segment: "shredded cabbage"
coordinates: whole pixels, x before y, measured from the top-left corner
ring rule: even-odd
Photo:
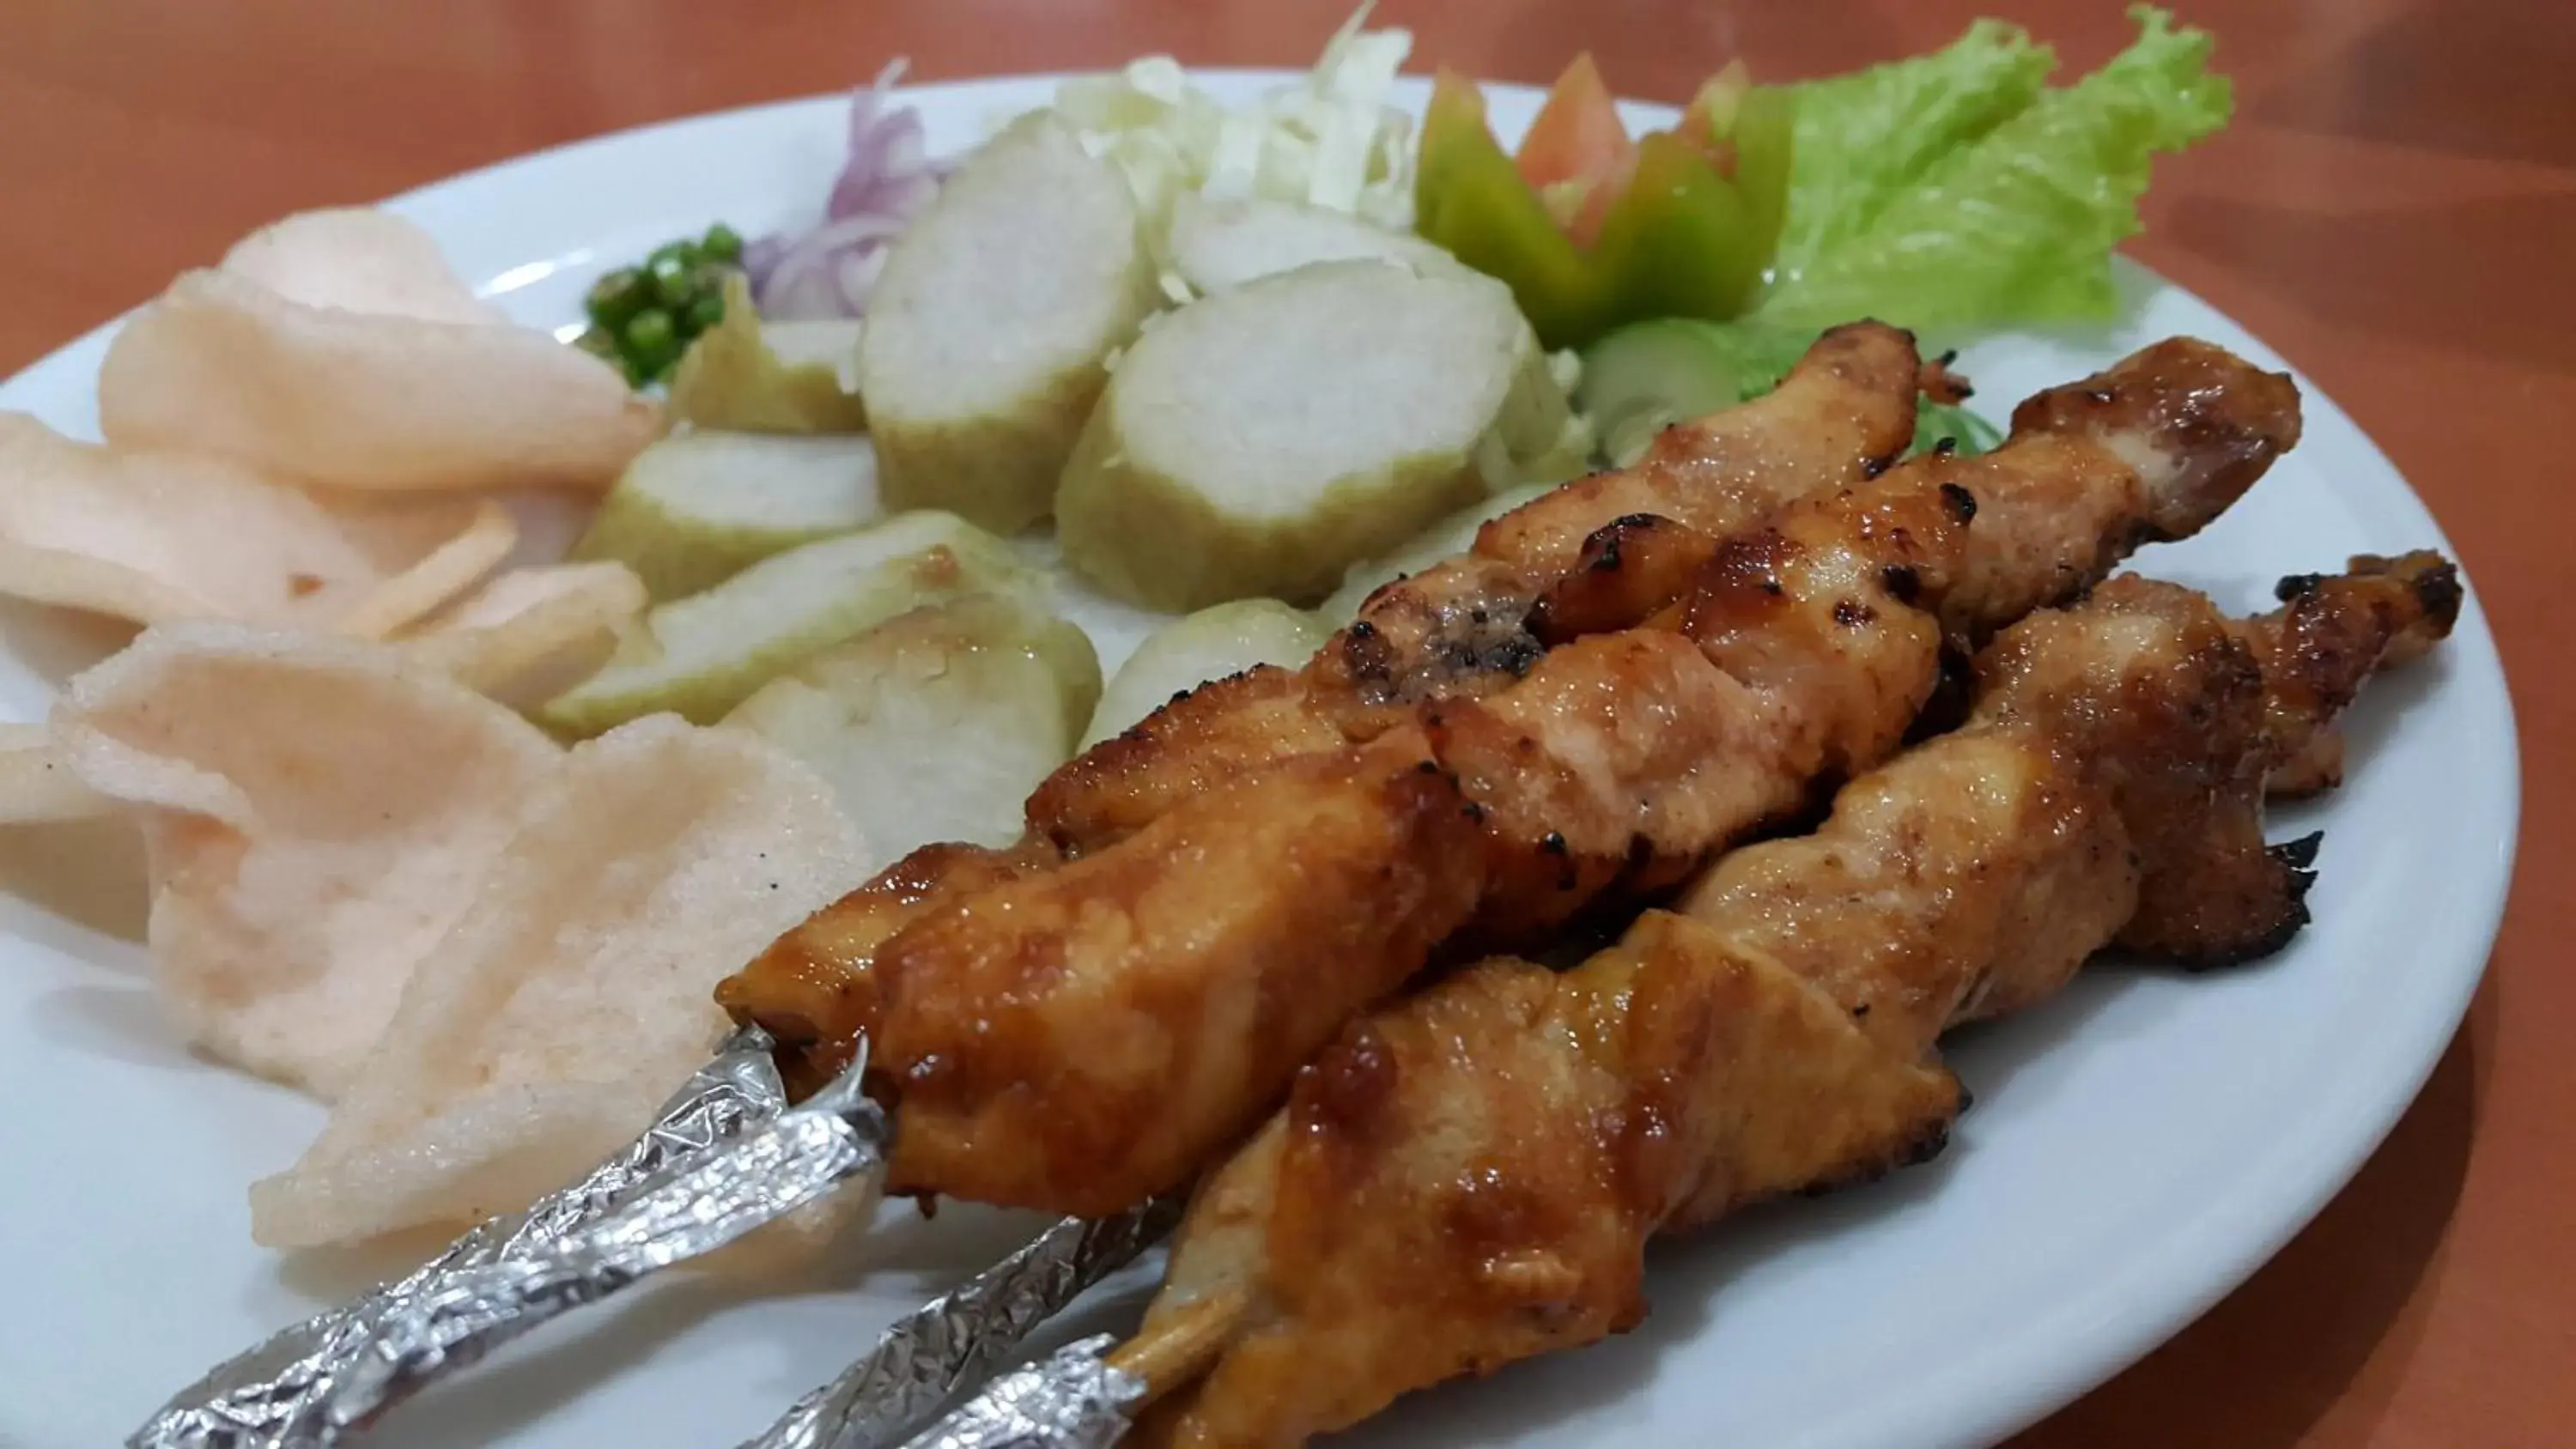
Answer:
[[[1411,49],[1411,35],[1402,29],[1364,31],[1365,5],[1337,31],[1314,70],[1301,81],[1277,88],[1246,108],[1228,109],[1192,83],[1170,56],[1146,56],[1115,75],[1074,79],[1060,85],[1053,107],[1074,127],[1089,153],[1114,161],[1131,185],[1159,246],[1176,198],[1184,192],[1301,202],[1350,213],[1392,229],[1409,230],[1412,218],[1412,119],[1386,102],[1394,80]]]

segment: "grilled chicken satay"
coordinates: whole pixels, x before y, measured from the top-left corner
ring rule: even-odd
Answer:
[[[2356,593],[2373,601],[2372,609],[2403,618],[2411,615],[2403,590],[2430,591],[2417,606],[2426,618],[2441,618],[2445,631],[2458,606],[2456,578],[2435,555],[2419,552],[2393,558],[2356,556],[2342,576],[2296,575],[2282,579],[2275,592],[2284,606],[2254,625],[2256,646],[2291,660],[2332,660],[2373,647],[2378,629],[2374,615],[2349,604]],[[2296,670],[2284,673],[2273,767],[2266,786],[2273,799],[2298,798],[2332,789],[2342,782],[2344,743],[2333,718],[2343,704],[2330,693],[2352,677],[2348,669],[2329,665],[2302,679]],[[2399,667],[2419,657],[2440,637],[2426,629],[2400,633],[2385,646],[2382,668]]]
[[[1697,1227],[1749,1201],[1870,1177],[1937,1152],[1965,1096],[1931,1051],[1947,1026],[2028,1006],[2056,990],[2100,947],[2175,934],[2152,890],[2157,872],[2245,877],[2270,891],[2272,919],[2232,918],[2232,940],[2189,922],[2197,961],[2273,950],[2304,918],[2295,866],[2261,843],[2258,808],[2264,769],[2343,705],[2374,665],[2420,651],[2456,617],[2458,585],[2437,557],[2413,557],[2314,585],[2284,615],[2233,626],[2197,594],[2122,578],[2072,610],[2034,615],[1985,651],[1971,722],[1846,786],[1817,834],[1747,847],[1719,862],[1671,911],[1650,911],[1613,947],[1563,976],[1514,960],[1492,960],[1355,1024],[1299,1076],[1287,1107],[1202,1188],[1181,1231],[1164,1287],[1126,1361],[1168,1364],[1183,1343],[1207,1370],[1146,1423],[1143,1440],[1197,1448],[1290,1445],[1370,1416],[1403,1392],[1622,1331],[1643,1317],[1641,1250],[1649,1235]]]
[[[925,909],[838,975],[793,935],[726,990],[727,1005],[769,1027],[816,1072],[838,1065],[865,1031],[878,1094],[901,1109],[890,1186],[1070,1212],[1109,1212],[1179,1184],[1273,1103],[1293,1070],[1347,1017],[1397,989],[1482,903],[1488,930],[1543,929],[1608,889],[1678,879],[1710,853],[1802,805],[1818,772],[1865,769],[1893,747],[1935,679],[1945,608],[1976,630],[2006,622],[1992,613],[2088,583],[2127,540],[2188,532],[2232,501],[2297,429],[2290,385],[2197,344],[2174,343],[2085,383],[2088,408],[2047,407],[1992,455],[1901,464],[1869,489],[1793,506],[1774,527],[1721,544],[1699,569],[1693,594],[1648,627],[1562,645],[1509,690],[1421,707],[1423,721],[1358,748],[1380,771],[1456,780],[1458,810],[1482,840],[1435,863],[1392,848],[1367,860],[1396,876],[1356,934],[1312,928],[1340,904],[1316,889],[1314,856],[1286,869],[1270,822],[1297,794],[1252,780],[1192,798],[1139,833],[1067,866],[1019,875]],[[2145,471],[2117,461],[2117,449],[2153,461]],[[794,989],[763,996],[772,976]]]
[[[1665,431],[1636,468],[1575,480],[1486,527],[1471,552],[1386,586],[1301,670],[1262,667],[1205,685],[1061,768],[1031,797],[1031,834],[1004,851],[940,842],[916,851],[817,916],[723,986],[719,999],[740,1018],[761,1020],[790,1045],[817,1041],[820,1051],[781,1054],[792,1084],[809,1088],[845,1066],[856,1005],[847,999],[885,939],[941,902],[1061,864],[1067,853],[1130,835],[1181,801],[1237,782],[1282,760],[1334,751],[1408,718],[1407,701],[1476,693],[1518,677],[1543,649],[1528,626],[1529,607],[1558,573],[1596,561],[1583,547],[1591,533],[1642,507],[1689,522],[1692,537],[1718,537],[1786,503],[1874,477],[1911,443],[1918,389],[1952,400],[1964,393],[1944,370],[1924,367],[1907,332],[1865,321],[1827,331],[1772,394]]]
[[[1861,483],[1885,470],[1912,442],[1917,391],[1928,379],[1909,333],[1864,321],[1827,331],[1772,394],[1665,431],[1635,467],[1574,480],[1484,526],[1470,552],[1381,587],[1303,669],[1263,666],[1194,691],[1058,770],[1029,801],[1030,832],[1072,855],[1111,844],[1186,799],[1280,759],[1342,747],[1407,721],[1417,701],[1488,693],[1518,678],[1545,648],[1530,627],[1530,607],[1548,586],[1586,561],[1586,540],[1623,516],[1651,514],[1702,540],[1747,528],[1784,505]],[[1936,389],[1952,385],[1936,370],[1928,378]],[[1670,602],[1685,581],[1647,608]]]

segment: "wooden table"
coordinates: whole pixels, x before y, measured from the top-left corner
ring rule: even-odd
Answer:
[[[2280,1257],[2180,1339],[2018,1442],[2028,1449],[2134,1446],[2531,1446],[2576,1443],[2576,1147],[2565,1134],[2576,1109],[2576,899],[2564,890],[2576,823],[2576,773],[2550,745],[2576,738],[2576,681],[2560,668],[2576,626],[2565,548],[2576,530],[2576,479],[2555,450],[2576,410],[2576,10],[2554,0],[2205,0],[2190,17],[2215,28],[2238,87],[2238,120],[2224,136],[2161,170],[2138,254],[2272,341],[2361,421],[2427,496],[2460,550],[2502,642],[2520,706],[2528,805],[2516,892],[2487,982],[2428,1088],[2352,1186]],[[904,52],[920,77],[1105,66],[1153,49],[1205,64],[1301,64],[1341,17],[1340,0],[364,0],[13,0],[0,11],[0,274],[12,282],[0,324],[0,369],[15,368],[149,295],[259,222],[300,207],[373,198],[530,149],[663,117],[845,87]],[[1973,0],[1591,0],[1386,0],[1379,16],[1416,30],[1416,57],[1492,78],[1544,82],[1575,49],[1589,47],[1622,93],[1677,101],[1731,55],[1777,77],[1850,67],[1939,44],[1979,10]],[[2089,66],[2124,33],[2111,4],[1996,3]]]

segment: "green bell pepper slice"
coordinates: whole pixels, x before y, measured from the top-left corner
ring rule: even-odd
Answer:
[[[1746,311],[1759,291],[1777,237],[1787,181],[1788,93],[1775,89],[1748,92],[1729,119],[1728,135],[1701,142],[1670,131],[1641,139],[1633,172],[1603,218],[1599,239],[1588,249],[1574,244],[1492,134],[1476,87],[1444,74],[1426,113],[1416,184],[1417,229],[1470,267],[1504,281],[1547,348],[1582,346],[1623,323],[1663,315],[1725,320]],[[1739,176],[1730,180],[1709,158],[1728,143],[1735,147]]]

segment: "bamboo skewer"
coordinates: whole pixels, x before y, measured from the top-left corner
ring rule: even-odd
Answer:
[[[1233,1339],[1251,1304],[1249,1292],[1238,1288],[1226,1290],[1190,1304],[1161,1323],[1130,1337],[1107,1357],[1108,1366],[1143,1381],[1144,1396],[1135,1407],[1147,1406],[1205,1373]]]

